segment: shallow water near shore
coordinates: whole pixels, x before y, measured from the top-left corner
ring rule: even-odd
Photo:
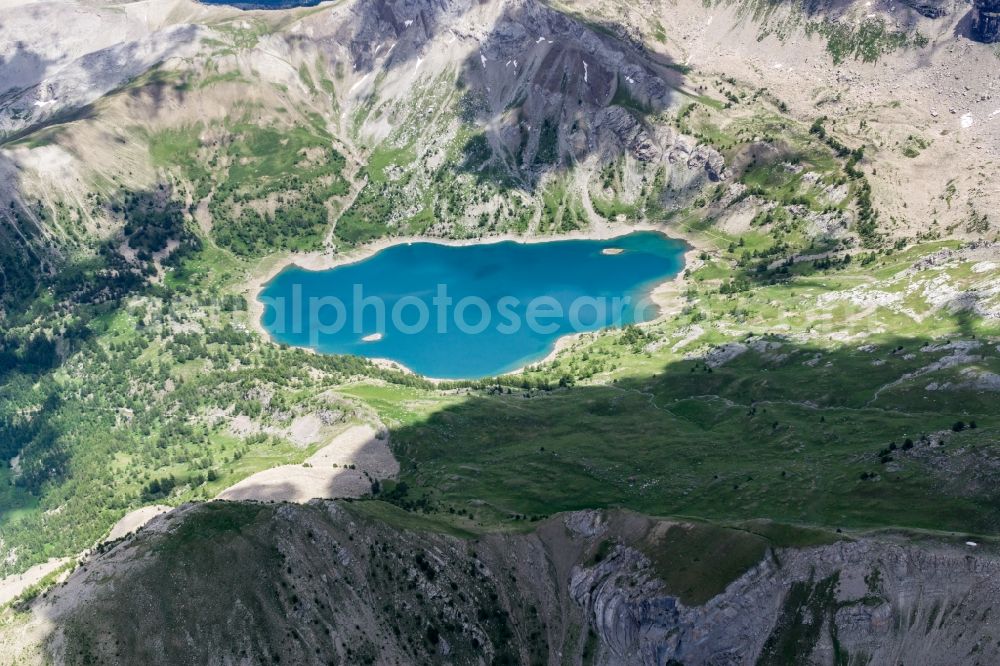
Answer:
[[[275,341],[331,354],[352,354],[395,361],[418,373],[441,379],[477,378],[505,373],[545,358],[561,336],[651,320],[659,314],[649,298],[651,290],[682,271],[687,244],[656,232],[637,232],[605,240],[555,240],[529,243],[505,242],[455,246],[426,242],[393,245],[361,261],[316,272],[289,265],[265,285],[258,297],[265,306],[261,324]]]

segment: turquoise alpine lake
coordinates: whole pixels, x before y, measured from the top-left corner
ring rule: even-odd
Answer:
[[[465,245],[418,242],[393,245],[361,261],[315,272],[289,265],[264,286],[258,297],[265,307],[261,323],[275,341],[328,354],[349,354],[393,360],[422,375],[443,379],[478,378],[502,374],[545,358],[561,336],[647,321],[659,315],[649,297],[652,289],[676,275],[683,267],[686,244],[657,232],[642,231],[606,240],[557,240],[527,243],[510,241]]]

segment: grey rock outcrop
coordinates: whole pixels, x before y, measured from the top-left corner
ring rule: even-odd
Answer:
[[[659,157],[661,152],[654,143],[652,138],[639,121],[630,113],[622,107],[612,106],[597,112],[594,119],[594,125],[598,132],[607,131],[616,143],[624,147],[638,159],[642,161],[651,161]]]
[[[1000,41],[1000,0],[974,0],[972,34],[975,39],[985,43],[995,43]]]
[[[727,590],[702,606],[688,607],[666,592],[651,576],[647,560],[640,554],[622,546],[597,567],[575,569],[569,587],[574,600],[586,608],[606,650],[603,663],[662,664],[672,659],[688,664],[750,664],[768,660],[771,649],[791,633],[802,632],[803,617],[814,623],[812,643],[798,657],[802,663],[833,664],[838,650],[840,655],[868,655],[869,663],[950,664],[956,655],[976,655],[980,663],[996,663],[1000,648],[990,637],[1000,631],[1000,618],[994,617],[999,584],[1000,562],[993,556],[980,556],[951,547],[885,543],[863,540],[816,548],[778,551],[728,586]]]
[[[904,0],[904,3],[920,14],[928,18],[939,18],[948,14],[948,5],[947,0]]]

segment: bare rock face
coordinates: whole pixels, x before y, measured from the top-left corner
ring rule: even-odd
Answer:
[[[341,44],[349,44],[350,69],[356,73],[384,71],[383,90],[406,90],[406,86],[394,84],[393,78],[407,76],[418,66],[423,73],[441,65],[436,56],[445,45],[456,52],[470,117],[487,129],[487,135],[498,157],[527,179],[568,160],[582,161],[592,154],[604,158],[628,154],[643,163],[665,158],[674,136],[660,136],[644,116],[668,108],[677,95],[669,80],[678,74],[656,63],[639,47],[594,30],[536,0],[504,0],[494,3],[453,2],[444,4],[435,0],[380,0],[355,4],[335,20],[341,23],[332,28],[318,19],[309,27],[330,62],[344,55],[339,52]],[[701,168],[705,162],[696,160],[694,168]]]
[[[682,624],[681,615],[682,609],[676,599],[663,593],[662,584],[650,575],[650,564],[647,558],[634,549],[619,546],[608,559],[594,567],[575,569],[569,583],[569,592],[575,602],[587,609],[598,634],[610,657],[629,663],[661,664],[679,652],[681,634],[675,630]]]
[[[641,161],[654,161],[664,153],[649,125],[643,121],[643,113],[667,108],[674,93],[660,74],[644,57],[624,44],[598,34],[561,13],[533,0],[513,0],[500,4],[500,14],[493,28],[483,38],[477,38],[479,48],[463,69],[462,79],[485,101],[480,120],[500,119],[500,126],[517,126],[524,141],[508,147],[517,157],[519,168],[529,170],[572,158],[579,161],[591,154],[606,155],[628,152]]]
[[[702,144],[696,147],[691,153],[687,165],[689,168],[703,171],[711,181],[718,181],[724,178],[724,174],[725,164],[722,155],[709,146]]]
[[[611,143],[615,143],[625,148],[640,161],[648,162],[660,157],[661,152],[647,131],[633,115],[621,107],[612,106],[595,113],[594,126],[598,133],[605,132]]]
[[[908,5],[917,12],[922,15],[929,18],[939,18],[947,15],[948,11],[946,0],[904,0],[904,4]]]
[[[972,34],[974,38],[985,43],[994,43],[1000,41],[1000,0],[975,0],[973,14]]]
[[[1000,561],[952,548],[859,541],[802,550],[779,550],[729,585],[725,591],[702,606],[686,607],[650,575],[649,561],[631,548],[620,547],[596,567],[575,569],[570,584],[571,598],[586,608],[605,649],[601,663],[662,664],[674,660],[687,664],[725,664],[778,663],[793,643],[799,663],[832,664],[845,655],[867,655],[871,663],[946,664],[956,655],[976,654],[981,663],[997,663],[1000,648],[990,637],[1000,628],[1000,618],[993,617],[999,585]]]

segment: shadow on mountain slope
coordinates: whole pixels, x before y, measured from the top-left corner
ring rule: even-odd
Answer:
[[[18,86],[5,92],[0,105],[0,137],[6,143],[49,125],[83,117],[92,112],[92,106],[104,95],[128,85],[130,81],[152,69],[156,64],[193,48],[200,30],[194,25],[179,25],[157,32],[151,32],[139,39],[114,44],[58,62],[48,62],[30,50],[30,44],[19,46],[18,62],[28,64],[30,71],[15,73]],[[51,65],[59,65],[50,75]],[[56,15],[50,21],[60,20]]]
[[[994,533],[1000,530],[1000,495],[988,480],[1000,470],[996,393],[977,384],[974,373],[996,371],[1000,362],[992,345],[888,336],[865,348],[822,348],[775,335],[717,347],[702,358],[673,362],[654,375],[618,379],[610,385],[589,385],[543,391],[518,387],[516,376],[499,381],[501,395],[474,395],[415,424],[393,430],[392,442],[408,491],[398,502],[405,507],[466,515],[488,524],[590,507],[623,506],[654,515],[685,515],[720,520],[767,518],[788,523],[852,527],[899,526]],[[585,363],[614,365],[614,352],[593,351]]]
[[[449,22],[476,8],[478,3],[468,0],[451,3],[435,0],[419,0],[412,2],[401,0],[374,0],[370,2],[357,3],[351,11],[353,22],[345,22],[333,35],[326,39],[331,50],[346,44],[352,67],[356,72],[371,73],[376,69],[389,70],[400,68],[421,56],[427,45],[448,28]],[[383,62],[377,62],[381,55]]]
[[[16,484],[31,493],[39,493],[45,485],[67,474],[70,453],[61,445],[59,427],[49,423],[61,399],[60,388],[52,377],[65,361],[107,327],[107,317],[119,311],[124,300],[149,288],[157,266],[177,261],[199,245],[199,241],[186,226],[179,207],[167,186],[152,190],[120,192],[106,203],[108,215],[121,218],[122,234],[100,244],[94,252],[82,252],[77,248],[69,248],[64,259],[47,258],[52,263],[48,271],[29,264],[30,271],[23,271],[23,258],[37,252],[23,233],[5,233],[26,224],[24,217],[15,214],[24,203],[0,209],[0,231],[5,241],[0,247],[0,277],[15,275],[19,280],[16,291],[9,279],[3,292],[3,318],[0,322],[0,388],[8,377],[31,378],[44,405],[37,413],[25,413],[5,395],[0,405],[0,464],[6,465],[14,456],[21,456],[22,465]]]
[[[31,50],[23,43],[16,43],[12,53],[5,57],[0,55],[0,71],[5,73],[4,78],[0,80],[0,103],[4,102],[7,97],[28,85],[33,84],[40,80],[50,63],[39,54]]]
[[[142,533],[139,537],[107,546],[93,566],[99,571],[135,579],[128,599],[115,600],[95,588],[87,569],[77,571],[65,585],[34,605],[38,613],[60,619],[68,663],[84,663],[108,651],[102,640],[108,630],[118,634],[118,622],[131,615],[160,628],[171,627],[172,638],[152,639],[147,631],[135,631],[111,650],[125,663],[209,662],[225,653],[252,663],[382,663],[391,654],[404,663],[433,663],[444,646],[453,663],[474,663],[485,653],[495,656],[493,663],[520,664],[522,649],[545,662],[548,652],[539,610],[559,618],[560,594],[552,594],[553,586],[541,585],[539,594],[511,580],[495,544],[478,544],[432,532],[392,529],[347,505],[332,502],[298,506],[218,502],[180,509],[158,522],[169,534]],[[95,632],[90,620],[74,611],[72,597],[71,589],[119,606],[113,613],[101,613],[106,628]],[[545,564],[544,549],[534,540],[524,545],[513,544],[533,565]],[[135,558],[135,545],[148,542],[151,557]],[[561,622],[551,622],[554,643],[563,641]],[[160,599],[151,610],[132,614],[150,598]],[[163,595],[163,584],[180,593]],[[524,639],[528,647],[515,643],[515,632]],[[580,611],[572,617],[579,625]]]

